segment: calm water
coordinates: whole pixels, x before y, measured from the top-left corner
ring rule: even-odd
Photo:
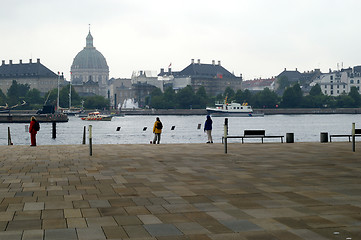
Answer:
[[[57,139],[52,139],[52,123],[42,123],[40,132],[37,135],[37,139],[38,145],[82,144],[83,129],[85,125],[88,129],[90,123],[93,127],[93,144],[148,144],[153,137],[152,130],[155,119],[155,116],[127,116],[125,117],[115,117],[109,122],[90,122],[84,121],[76,117],[70,117],[69,122],[65,123],[57,123]],[[264,117],[249,118],[245,117],[229,117],[229,135],[243,135],[243,130],[248,129],[265,129],[267,135],[286,135],[286,133],[294,133],[295,142],[320,142],[320,132],[327,132],[330,134],[340,134],[351,133],[352,123],[356,123],[356,128],[361,128],[361,115],[353,114],[334,114],[330,115],[267,115]],[[206,116],[159,116],[164,126],[162,136],[161,143],[202,143],[207,141],[206,133],[202,132]],[[0,124],[0,145],[7,145],[7,130],[9,126],[11,130],[12,142],[16,145],[30,145],[30,136],[26,129],[26,124]],[[212,134],[215,142],[220,142],[223,135],[223,131],[224,117],[213,117],[213,130]],[[246,139],[245,142],[260,141],[259,139]],[[346,141],[346,138],[340,138],[335,141]],[[239,142],[239,139],[231,139],[230,142]],[[278,139],[267,139],[265,141],[278,141]],[[197,129],[198,124],[202,124],[201,129]],[[174,130],[170,130],[172,126],[176,126]],[[148,127],[146,131],[142,131],[144,127]],[[121,131],[116,131],[119,126]]]

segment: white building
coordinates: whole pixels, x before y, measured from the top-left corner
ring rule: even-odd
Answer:
[[[354,69],[349,69],[343,69],[340,71],[335,71],[320,75],[315,81],[311,83],[311,87],[319,83],[322,93],[329,96],[338,96],[342,94],[348,94],[353,86],[357,88],[360,94],[361,76],[361,72],[355,71],[355,67]]]

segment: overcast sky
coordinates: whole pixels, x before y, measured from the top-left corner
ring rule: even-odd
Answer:
[[[192,59],[201,59],[202,64],[220,60],[224,67],[238,76],[243,73],[244,79],[265,78],[277,75],[286,68],[292,70],[296,68],[301,72],[319,68],[325,73],[329,68],[337,69],[337,65],[346,67],[360,65],[361,42],[360,19],[361,1],[355,0],[221,0],[105,0],[0,0],[0,59],[17,63],[22,59],[26,64],[30,58],[35,59],[40,58],[42,63],[54,72],[62,71],[68,80],[70,76],[70,69],[75,55],[85,47],[89,23],[94,41],[94,45],[105,57],[110,69],[110,77],[121,78],[130,78],[133,70],[155,70],[159,72],[160,68],[167,68],[171,62],[173,71],[179,71],[189,65]]]

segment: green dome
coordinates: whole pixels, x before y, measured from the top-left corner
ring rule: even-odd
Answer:
[[[91,35],[90,30],[89,33],[86,39],[86,47],[77,54],[73,61],[73,63],[71,67],[72,70],[85,69],[98,69],[109,70],[105,57],[94,47],[93,46],[93,38]]]

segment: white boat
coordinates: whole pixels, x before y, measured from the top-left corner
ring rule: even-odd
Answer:
[[[81,117],[82,120],[93,121],[111,121],[112,117],[111,115],[103,115],[99,113],[101,112],[91,112],[85,117]]]
[[[252,107],[245,103],[242,104],[233,102],[229,103],[226,102],[228,101],[224,101],[224,103],[216,103],[214,108],[208,107],[206,109],[208,114],[212,115],[213,116],[228,116],[249,117],[262,117],[265,115],[262,113],[254,113]]]

